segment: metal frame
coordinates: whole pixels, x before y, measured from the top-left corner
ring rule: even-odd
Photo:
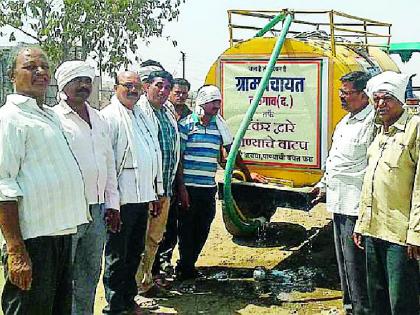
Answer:
[[[364,47],[381,47],[389,51],[391,38],[391,28],[392,24],[355,16],[345,13],[333,10],[306,11],[298,10],[281,9],[279,10],[228,10],[228,19],[229,41],[230,47],[246,39],[239,39],[234,37],[235,30],[247,30],[258,31],[257,34],[253,34],[248,38],[264,36],[266,33],[271,32],[273,37],[278,37],[274,34],[281,31],[281,27],[275,28],[273,27],[283,21],[279,17],[288,13],[294,16],[293,22],[295,29],[291,28],[288,33],[291,34],[304,34],[296,29],[297,26],[306,25],[308,32],[315,31],[321,32],[330,42],[332,54],[336,56],[336,46],[340,45]],[[241,25],[233,21],[241,17],[252,19],[251,23]],[[265,27],[257,27],[259,20]],[[386,45],[379,40],[386,39]],[[269,25],[268,29],[262,29]]]

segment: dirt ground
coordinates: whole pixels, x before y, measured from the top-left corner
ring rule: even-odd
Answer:
[[[308,213],[296,210],[278,209],[268,228],[264,239],[233,239],[224,227],[220,203],[218,203],[217,214],[212,226],[210,235],[198,263],[199,270],[204,274],[205,278],[189,283],[181,285],[175,282],[173,287],[176,297],[159,300],[160,309],[147,314],[204,314],[219,315],[238,314],[245,315],[264,314],[342,314],[341,294],[333,249],[332,231],[328,214],[323,205],[318,205]],[[102,279],[98,287],[95,314],[100,314],[105,302]],[[259,266],[264,267],[266,278],[258,281],[253,279],[254,268]],[[4,280],[0,271],[0,282],[1,288]],[[177,259],[177,252],[174,261]]]
[[[329,217],[323,205],[318,205],[310,213],[287,209],[278,209],[266,233],[265,240],[247,239],[234,239],[226,230],[223,223],[220,203],[218,203],[217,214],[212,226],[210,235],[198,263],[199,270],[204,274],[205,278],[181,286],[174,282],[175,297],[159,300],[160,308],[150,314],[239,314],[243,315],[260,314],[341,314],[341,295],[333,248],[332,232]],[[95,314],[100,314],[105,302],[102,284],[99,284]],[[253,271],[258,265],[266,269],[266,278],[259,281],[253,280]]]

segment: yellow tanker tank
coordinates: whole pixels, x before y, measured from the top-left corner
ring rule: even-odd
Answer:
[[[251,170],[264,174],[271,182],[263,187],[257,184],[232,184],[232,191],[235,198],[235,211],[224,211],[225,224],[233,235],[244,235],[255,230],[247,228],[243,222],[249,220],[269,220],[278,205],[308,210],[310,197],[298,187],[311,186],[320,180],[335,126],[345,114],[338,93],[341,76],[353,71],[366,71],[373,75],[386,70],[399,71],[398,67],[385,51],[390,43],[390,24],[361,18],[334,11],[246,11],[230,10],[229,18],[230,47],[219,56],[207,74],[206,83],[219,86],[222,92],[222,105],[221,112],[234,134],[238,131],[245,114],[256,96],[256,92],[268,66],[269,60],[277,41],[275,36],[264,37],[269,31],[276,36],[282,30],[273,28],[286,14],[293,15],[293,25],[308,26],[313,30],[299,31],[290,29],[266,85],[265,90],[240,145],[241,154]],[[268,24],[262,27],[257,36],[247,40],[236,40],[233,35],[235,30],[258,30],[255,21],[246,26],[232,23],[235,16],[268,20]],[[379,43],[372,43],[372,39],[379,39]],[[219,189],[222,198],[224,189]],[[381,33],[377,28],[385,30]]]
[[[327,121],[322,127],[327,130],[327,142],[325,148],[327,150],[335,126],[346,113],[342,108],[338,92],[340,85],[340,77],[352,71],[368,71],[372,73],[381,72],[386,70],[399,71],[397,66],[387,53],[377,47],[354,46],[349,42],[347,46],[335,43],[335,53],[331,48],[331,41],[327,40],[308,37],[304,38],[286,38],[279,60],[280,65],[282,60],[318,60],[322,58],[327,59],[328,73],[328,86],[327,90],[328,96],[328,114]],[[220,55],[207,74],[206,83],[216,85],[223,89],[222,66],[227,60],[248,61],[252,65],[252,60],[269,59],[277,38],[271,37],[259,37],[240,42],[229,48]],[[322,174],[321,169],[322,163],[318,163],[318,167],[293,166],[293,163],[284,163],[289,165],[284,167],[270,166],[264,163],[253,162],[249,161],[249,168],[274,179],[279,179],[296,187],[312,185],[318,181]],[[237,106],[228,99],[224,98],[222,112],[229,106]],[[234,133],[237,129],[237,124],[233,124],[232,129]]]

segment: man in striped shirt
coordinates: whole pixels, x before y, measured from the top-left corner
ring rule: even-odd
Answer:
[[[16,93],[7,96],[6,104],[0,109],[0,225],[6,244],[3,256],[6,280],[2,295],[3,314],[71,314],[72,298],[71,257],[71,235],[77,231],[77,226],[87,222],[87,206],[82,175],[77,162],[63,133],[59,119],[53,111],[43,104],[46,91],[50,81],[49,64],[46,55],[38,47],[20,49],[12,65],[10,75]]]
[[[218,160],[222,147],[228,152],[231,145],[232,138],[225,122],[218,114],[221,104],[221,95],[219,90],[216,86],[206,85],[198,90],[196,102],[196,111],[180,121],[179,125],[181,140],[181,158],[177,176],[178,192],[181,208],[179,219],[179,245],[180,259],[176,267],[177,277],[180,281],[194,278],[198,276],[195,264],[206,241],[216,212],[215,197],[217,189],[215,178]],[[245,175],[247,181],[265,182],[265,178],[255,173],[251,174],[238,154],[236,163]]]

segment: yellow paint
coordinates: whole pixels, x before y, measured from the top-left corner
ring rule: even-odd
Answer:
[[[342,45],[336,45],[336,56],[333,58],[330,48],[330,42],[326,41],[312,40],[304,41],[293,39],[286,39],[281,54],[281,58],[313,58],[328,57],[329,63],[329,98],[328,111],[329,115],[328,120],[328,135],[329,147],[334,128],[339,121],[346,113],[341,107],[341,103],[338,94],[338,90],[340,86],[340,78],[344,75],[352,71],[364,70],[356,59],[361,57],[352,50]],[[205,80],[206,84],[214,84],[220,87],[220,76],[218,68],[220,58],[227,57],[231,58],[258,57],[266,57],[269,59],[277,38],[255,38],[237,44],[225,51],[211,67]],[[250,170],[258,172],[266,176],[292,182],[295,187],[312,185],[320,180],[322,174],[321,170],[298,168],[273,167],[257,165],[249,165]],[[383,71],[388,70],[399,71],[398,67],[390,57],[378,48],[370,47],[369,49],[370,59],[375,60]]]

